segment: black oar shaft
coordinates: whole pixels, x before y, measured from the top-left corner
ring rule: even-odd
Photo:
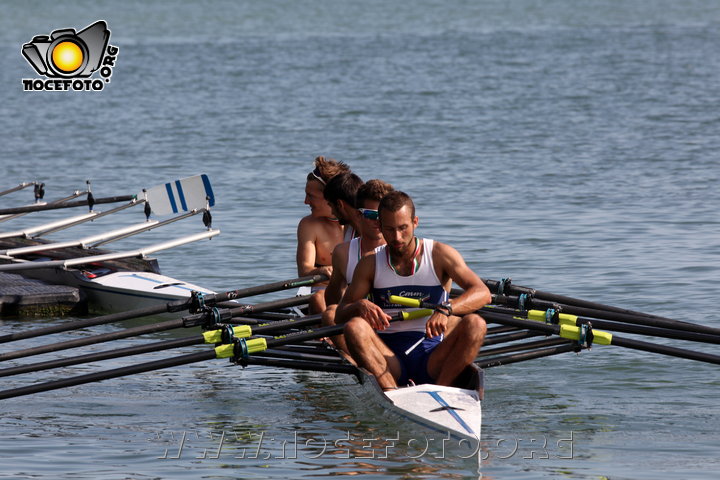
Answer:
[[[269,358],[254,356],[247,359],[244,363],[248,365],[260,365],[285,368],[316,371],[351,374],[357,374],[357,368],[351,365],[334,363],[325,361],[314,361],[292,360]]]
[[[216,354],[214,350],[209,350],[200,352],[134,365],[78,376],[22,387],[0,391],[0,399],[4,399],[37,393],[104,380],[173,367],[204,361],[216,358]]]
[[[311,295],[305,295],[303,296],[298,296],[285,299],[276,300],[253,305],[244,305],[229,309],[230,312],[233,317],[248,315],[268,311],[307,304]]]
[[[24,365],[4,369],[0,369],[0,377],[3,377],[75,365],[147,353],[194,345],[203,343],[203,336],[193,336],[178,339],[174,339],[161,342],[156,342],[140,345],[70,357]]]
[[[327,275],[312,275],[279,282],[270,283],[263,285],[211,295],[206,295],[205,298],[206,303],[211,304],[239,298],[263,294],[285,289],[296,288],[328,280]]]
[[[515,363],[528,360],[546,357],[549,356],[578,350],[577,344],[568,343],[568,344],[521,353],[498,357],[488,359],[477,362],[474,363],[481,368],[487,368]]]
[[[176,319],[163,322],[126,329],[119,331],[46,345],[0,354],[0,361],[4,361],[52,352],[89,345],[151,333],[159,332],[178,328],[182,328],[184,324],[182,319]]]
[[[515,352],[545,347],[567,344],[570,340],[558,337],[555,337],[542,340],[514,344],[502,347],[488,349],[482,348],[476,357],[478,358]]]
[[[70,202],[56,203],[54,202],[42,205],[30,205],[28,206],[0,209],[0,215],[32,212],[75,207],[88,205],[88,200],[80,200]],[[132,201],[136,197],[133,195],[126,195],[122,196],[118,196],[97,198],[94,200],[94,204],[103,204],[125,202]]]
[[[506,295],[510,293],[519,294],[528,294],[535,298],[548,301],[592,309],[622,313],[638,316],[655,317],[654,315],[649,315],[644,313],[598,303],[537,290],[527,287],[515,285],[511,283],[504,287],[502,294]],[[499,293],[499,288],[503,282],[492,280],[484,280],[484,282],[493,293]]]
[[[111,350],[41,362],[3,369],[0,369],[0,377],[10,376],[19,374],[39,371],[123,357],[161,351],[204,343],[204,337],[199,335],[150,343]],[[297,320],[290,320],[262,326],[253,329],[254,334],[272,333],[316,324],[321,320],[321,315],[313,315]]]
[[[503,334],[492,336],[486,337],[485,341],[483,342],[485,346],[487,346],[519,340],[532,337],[540,336],[544,333],[535,331],[522,330],[513,333]]]
[[[87,319],[60,324],[42,328],[9,334],[0,336],[0,343],[4,343],[12,341],[33,338],[78,329],[118,322],[130,319],[146,316],[157,315],[170,312],[176,312],[187,308],[188,301],[183,300],[161,305],[155,306],[124,312],[115,313]]]
[[[295,352],[291,351],[276,349],[269,349],[262,352],[254,354],[253,357],[281,358],[284,359],[308,361],[318,361],[335,364],[343,363],[343,360],[337,356],[333,357],[326,355],[310,353]]]
[[[638,340],[621,338],[614,336],[612,343],[614,345],[654,353],[662,354],[670,356],[720,365],[720,356],[706,353],[693,351],[669,346],[646,342]]]

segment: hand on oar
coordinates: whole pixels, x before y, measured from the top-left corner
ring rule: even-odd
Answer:
[[[230,358],[237,363],[242,363],[246,361],[254,354],[265,351],[269,348],[312,340],[334,335],[341,333],[345,325],[337,325],[294,333],[268,339],[264,338],[233,338],[231,343],[224,344],[216,347],[212,350],[205,351],[124,367],[57,380],[8,390],[0,391],[0,400],[98,381],[177,366],[185,365],[213,359]],[[400,312],[393,317],[393,321],[408,320],[428,315],[429,310],[419,310],[412,312]]]

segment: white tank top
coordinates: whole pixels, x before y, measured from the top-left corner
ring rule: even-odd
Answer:
[[[390,315],[394,315],[402,306],[388,302],[390,294],[419,299],[432,303],[440,304],[448,300],[449,294],[443,287],[435,272],[432,256],[434,242],[430,239],[423,239],[423,252],[419,264],[415,273],[409,276],[399,276],[390,265],[388,249],[384,246],[378,248],[375,258],[375,273],[371,295],[371,300],[385,310]],[[425,324],[429,316],[413,320],[392,322],[389,327],[380,333],[392,333],[406,331],[425,331]]]
[[[346,281],[348,285],[351,283],[354,272],[357,265],[362,256],[361,245],[361,237],[356,237],[351,240],[348,251],[348,258],[345,275]],[[377,253],[380,248],[380,245],[374,249],[374,253]]]

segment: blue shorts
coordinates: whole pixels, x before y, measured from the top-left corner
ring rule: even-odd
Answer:
[[[430,383],[434,383],[435,379],[430,376],[427,370],[427,366],[430,355],[443,339],[442,335],[431,338],[426,338],[407,355],[404,353],[424,336],[424,332],[409,331],[407,332],[386,333],[378,332],[379,336],[383,341],[393,352],[399,360],[401,368],[401,372],[400,376],[397,380],[398,385],[406,385],[410,379],[416,384]]]

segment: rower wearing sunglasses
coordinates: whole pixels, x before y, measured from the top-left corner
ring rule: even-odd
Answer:
[[[297,232],[298,242],[296,256],[298,275],[302,276],[322,274],[330,276],[332,272],[331,262],[332,252],[336,245],[342,242],[344,229],[334,216],[330,206],[324,197],[324,190],[328,182],[336,175],[350,171],[348,164],[320,156],[315,159],[313,171],[308,174],[306,180],[304,203],[310,207],[310,214],[301,219],[298,225]],[[314,294],[309,303],[311,311],[318,313],[323,311],[325,307],[323,291],[327,283],[314,285],[312,289]]]
[[[351,281],[337,309],[336,323],[345,323],[344,336],[350,354],[357,364],[375,375],[381,387],[388,390],[413,382],[417,384],[430,383],[449,386],[465,367],[474,360],[484,340],[486,329],[485,321],[474,312],[491,301],[490,292],[483,282],[466,264],[459,252],[446,244],[415,236],[418,219],[412,199],[404,192],[394,191],[384,196],[378,206],[380,229],[387,244],[358,262]],[[414,320],[390,323],[392,316],[400,306],[389,302],[390,295],[418,298],[431,303],[440,305],[432,315]],[[465,291],[458,297],[448,300],[453,281]]]
[[[325,292],[325,300],[328,307],[323,314],[323,325],[329,326],[336,324],[334,319],[336,308],[348,284],[352,278],[357,264],[361,258],[376,252],[379,247],[385,244],[379,225],[377,209],[381,199],[393,189],[392,185],[376,178],[367,182],[358,189],[356,196],[357,211],[359,215],[358,229],[360,236],[338,245],[334,250],[332,256],[332,275],[328,286]],[[339,335],[332,338],[333,344],[338,348],[348,353],[343,337]]]

